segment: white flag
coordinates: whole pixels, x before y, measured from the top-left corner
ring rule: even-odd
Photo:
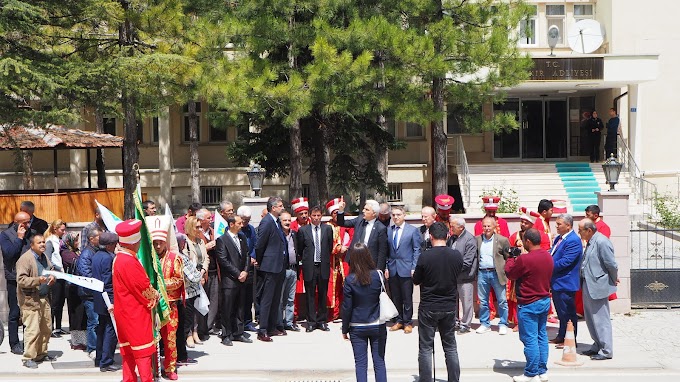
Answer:
[[[215,238],[222,236],[228,229],[228,224],[226,220],[220,215],[218,210],[215,210],[214,219],[214,226]]]
[[[114,214],[107,208],[101,204],[95,199],[95,203],[96,203],[100,213],[100,215],[107,229],[111,232],[115,232],[116,227],[122,220]]]

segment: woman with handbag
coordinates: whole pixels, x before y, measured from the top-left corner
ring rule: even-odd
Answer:
[[[203,236],[201,223],[194,215],[186,219],[185,227],[187,252],[189,258],[201,275],[200,283],[192,283],[187,287],[186,304],[186,325],[185,329],[187,342],[187,347],[194,348],[195,344],[201,345],[203,343],[199,336],[198,331],[199,321],[203,321],[207,319],[194,306],[195,301],[200,295],[201,288],[207,280],[208,276],[209,260]]]
[[[354,353],[357,382],[367,382],[368,348],[370,344],[376,382],[387,382],[385,358],[387,332],[384,319],[381,319],[381,293],[384,289],[383,275],[378,271],[367,247],[361,243],[357,243],[351,249],[350,273],[346,278],[343,290],[344,297],[341,310],[343,338],[351,341]]]

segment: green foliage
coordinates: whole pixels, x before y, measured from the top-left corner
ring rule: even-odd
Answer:
[[[496,187],[492,187],[484,188],[480,197],[491,196],[497,196],[502,198],[499,204],[498,213],[514,213],[518,212],[520,207],[519,198],[517,192],[513,189],[508,187],[503,184],[503,185]],[[481,211],[484,211],[483,207]]]
[[[659,217],[658,224],[664,228],[675,229],[680,228],[680,201],[676,198],[668,194],[663,195],[655,192],[653,203],[654,208]]]

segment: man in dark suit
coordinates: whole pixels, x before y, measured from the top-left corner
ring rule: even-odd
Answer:
[[[17,297],[16,263],[23,254],[30,249],[31,237],[36,233],[29,228],[30,216],[27,212],[20,212],[15,215],[14,222],[4,231],[0,235],[0,244],[2,251],[6,284],[7,288],[7,299],[9,308],[8,323],[8,332],[10,349],[12,353],[19,355],[23,354],[24,349],[19,340],[18,331],[19,326],[20,310]]]
[[[112,271],[114,258],[114,254],[118,241],[118,235],[110,232],[105,232],[100,235],[99,242],[99,250],[94,255],[92,259],[92,272],[93,278],[100,280],[104,283],[104,290],[107,294],[112,305],[108,308],[102,294],[97,293],[93,294],[94,311],[98,314],[97,341],[95,364],[99,366],[101,372],[114,372],[120,370],[119,366],[114,365],[114,355],[118,341],[111,316],[111,312],[113,312],[113,290]]]
[[[431,240],[429,233],[429,228],[435,221],[436,215],[436,211],[431,206],[427,206],[422,208],[421,212],[422,224],[419,229],[421,236],[421,253],[428,249],[432,248]]]
[[[270,197],[267,202],[267,213],[262,219],[257,231],[257,240],[255,248],[256,259],[260,271],[263,275],[263,279],[260,306],[258,340],[268,342],[272,341],[271,335],[287,335],[283,327],[277,328],[277,318],[280,307],[282,287],[286,269],[285,265],[288,260],[287,243],[278,217],[283,210],[282,198],[276,197]]]
[[[248,269],[250,261],[247,244],[244,236],[239,234],[243,225],[241,217],[232,214],[226,220],[230,228],[221,236],[216,239],[215,248],[215,253],[221,276],[222,301],[221,308],[222,334],[222,344],[232,347],[232,340],[247,343],[253,342],[244,336],[244,314],[245,282],[248,276]]]
[[[580,288],[580,277],[579,273],[583,250],[582,241],[573,230],[573,217],[568,214],[560,214],[556,220],[556,228],[558,235],[555,239],[551,250],[554,266],[551,281],[551,288],[552,296],[559,319],[559,328],[557,336],[549,342],[559,345],[563,344],[566,333],[568,321],[572,321],[574,328],[574,335],[576,339],[578,318],[576,313],[575,294]]]
[[[330,272],[330,258],[333,245],[333,230],[328,224],[321,224],[322,212],[321,207],[316,206],[311,209],[310,224],[301,227],[298,232],[298,246],[301,256],[307,304],[307,332],[311,332],[316,328],[326,331],[330,330],[326,322],[327,318],[327,305],[326,301]]]
[[[421,237],[418,229],[405,222],[405,213],[403,207],[396,206],[392,208],[392,225],[388,227],[389,253],[385,275],[389,282],[392,298],[399,313],[396,319],[396,323],[390,330],[395,331],[403,328],[406,334],[410,334],[413,329],[413,283],[412,276],[421,253]]]
[[[346,205],[344,201],[340,202],[340,205],[337,216],[337,224],[342,227],[350,228],[354,228],[354,233],[350,247],[357,243],[362,243],[367,246],[376,265],[379,270],[385,270],[388,247],[387,238],[387,228],[376,219],[380,210],[380,206],[378,202],[374,200],[367,200],[361,214],[357,218],[345,220],[344,213],[344,209]],[[348,251],[346,261],[351,263],[350,254]]]
[[[35,210],[35,206],[33,202],[29,201],[22,201],[20,207],[20,211],[29,214],[30,218],[29,226],[31,230],[32,230],[39,234],[44,235],[48,228],[48,223],[44,220],[39,218],[34,215]]]

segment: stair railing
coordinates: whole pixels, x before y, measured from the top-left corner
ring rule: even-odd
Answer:
[[[628,172],[630,177],[632,194],[638,204],[642,206],[644,214],[653,218],[655,215],[654,202],[657,192],[657,188],[655,184],[645,179],[644,171],[643,173],[637,164],[631,151],[623,138],[620,136],[617,137],[618,144],[617,151],[619,161],[623,164],[622,170]]]

